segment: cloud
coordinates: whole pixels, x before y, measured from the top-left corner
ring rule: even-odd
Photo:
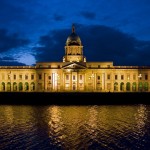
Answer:
[[[1,24],[2,24],[8,27],[9,25],[9,28],[11,24],[13,24],[13,26],[16,21],[19,22],[23,21],[24,23],[25,17],[26,19],[28,15],[26,14],[25,7],[23,6],[19,6],[17,2],[18,1],[12,1],[14,2],[10,1],[2,0],[0,2],[0,14],[1,14],[0,18]]]
[[[21,63],[17,61],[11,57],[2,57],[4,58],[0,58],[0,66],[27,66],[23,63]]]
[[[87,19],[91,19],[89,20],[95,19],[96,15],[96,14],[92,12],[82,11],[80,14]]]
[[[16,48],[24,46],[30,43],[31,42],[27,39],[24,39],[20,37],[19,36],[17,33],[12,34],[8,34],[8,31],[5,29],[0,29],[0,53],[5,52],[13,48]]]
[[[94,26],[90,26],[84,27],[85,26],[80,27],[79,32],[81,36],[80,35],[84,48],[84,53],[87,58],[87,61],[113,61],[115,66],[116,65],[136,65],[134,66],[140,65],[138,66],[145,65],[150,65],[150,61],[148,57],[141,55],[145,55],[150,56],[149,48],[150,46],[150,41],[145,42],[140,40],[138,40],[130,35],[122,32],[116,29],[110,27],[98,25],[92,25]],[[138,45],[138,50],[137,48]]]
[[[79,24],[75,24],[76,29],[76,33],[80,36],[83,46],[84,55],[86,56],[87,60],[87,62],[92,61],[100,61],[98,62],[105,61],[113,61],[115,66],[116,65],[130,65],[128,66],[134,65],[132,66],[150,65],[150,50],[149,52],[150,46],[150,41],[140,41],[128,34],[126,34],[116,29],[109,27],[100,25],[96,25],[86,26]],[[35,48],[37,52],[36,59],[39,61],[59,61],[61,62],[65,52],[64,48],[67,37],[71,34],[71,28],[69,29],[59,30],[51,32],[46,35],[40,37],[39,44],[40,46]]]
[[[69,30],[59,30],[46,34],[48,35],[41,36],[39,40],[39,45],[41,46],[35,47],[32,49],[36,50],[37,55],[35,55],[36,60],[39,61],[59,61],[61,62],[63,58],[64,54],[64,48],[67,36],[67,34],[70,32],[66,32]]]
[[[63,16],[58,14],[54,14],[54,20],[57,21],[63,21],[64,19],[64,17]]]

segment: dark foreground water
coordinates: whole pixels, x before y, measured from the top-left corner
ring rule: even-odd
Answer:
[[[150,105],[144,105],[140,104],[138,105],[104,105],[100,106],[96,105],[86,106],[55,106],[57,105],[49,106],[20,106],[0,105],[0,150],[7,149],[16,150],[20,149],[21,150],[55,150],[59,149],[66,150],[105,150],[118,150],[116,149],[135,150],[137,149],[142,150],[150,150]]]

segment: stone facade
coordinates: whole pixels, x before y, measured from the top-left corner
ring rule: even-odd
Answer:
[[[61,62],[37,62],[35,66],[0,66],[0,92],[6,91],[19,92],[17,91],[24,92],[63,92],[67,91],[72,92],[132,92],[150,92],[150,66],[145,66],[141,67],[137,66],[114,66],[112,62],[87,62],[86,58],[83,54],[83,47],[79,36],[75,33],[75,29],[73,25],[71,35],[67,39],[65,47],[65,54]]]

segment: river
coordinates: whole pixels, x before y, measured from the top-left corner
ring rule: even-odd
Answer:
[[[150,146],[150,106],[148,105],[138,104],[140,105],[96,105],[78,106],[74,105],[70,106],[63,106],[53,105],[43,106],[21,105],[0,105],[0,150],[5,150],[9,149],[14,150],[18,149],[23,150],[82,150],[113,150],[122,149],[137,150],[135,149],[144,150],[148,150]]]

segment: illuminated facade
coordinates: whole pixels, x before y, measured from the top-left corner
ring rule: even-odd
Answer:
[[[62,62],[39,62],[34,66],[0,66],[0,91],[27,92],[63,92],[67,91],[74,92],[124,92],[150,92],[150,67],[145,66],[141,67],[137,66],[114,66],[112,62],[87,62],[86,58],[83,54],[83,48],[82,43],[79,36],[75,32],[74,26],[72,26],[72,31],[71,35],[67,38],[65,48],[65,54],[63,58],[62,57]]]

